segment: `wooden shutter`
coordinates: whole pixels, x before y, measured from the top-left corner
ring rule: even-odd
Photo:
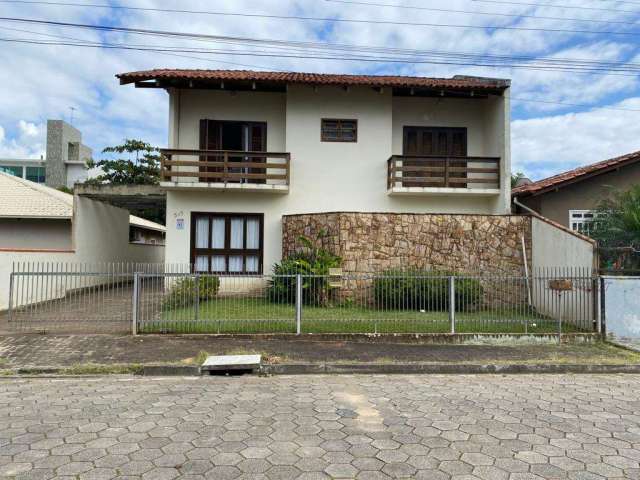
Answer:
[[[217,121],[205,119],[200,119],[200,129],[199,148],[203,150],[221,150],[221,123]],[[212,173],[213,172],[223,172],[223,167],[211,167],[201,166],[199,168],[200,172]],[[217,162],[221,162],[224,158],[221,156],[200,156],[200,161]],[[200,182],[219,182],[223,179],[214,177],[210,177],[206,178],[200,178]]]

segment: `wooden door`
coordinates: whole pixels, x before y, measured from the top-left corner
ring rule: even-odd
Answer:
[[[223,121],[203,119],[200,122],[200,149],[213,150],[222,150],[254,152],[266,152],[266,122]],[[229,163],[237,162],[266,163],[266,157],[247,157],[241,154],[228,154]],[[265,173],[265,169],[260,167],[252,168],[238,168],[230,167],[228,171],[235,174],[250,173]],[[222,162],[225,156],[201,156],[200,161]],[[224,172],[224,167],[200,167],[200,172]],[[205,179],[201,178],[201,181],[214,182],[224,181],[222,177],[211,176]],[[266,183],[265,179],[245,179],[244,182],[255,183]],[[227,178],[227,182],[239,182],[243,180],[237,178],[232,180]]]
[[[204,119],[200,120],[200,129],[199,148],[202,150],[222,150],[222,126],[220,122]],[[199,161],[218,162],[223,162],[223,156],[200,156]],[[200,172],[212,173],[215,172],[223,172],[223,167],[203,167],[199,167]],[[199,180],[202,182],[221,182],[223,178],[212,176],[205,178],[201,177]]]
[[[247,124],[245,131],[247,138],[247,151],[252,152],[266,152],[266,123],[259,123],[256,122]],[[247,172],[257,174],[266,174],[267,172],[266,168],[257,166],[256,168],[250,168]],[[261,163],[266,163],[267,159],[266,157],[253,157],[248,160],[252,163],[260,164]],[[249,179],[249,183],[257,183],[262,184],[266,183],[266,179]]]
[[[456,157],[463,157],[467,155],[467,135],[466,128],[426,127],[404,127],[403,155],[412,156],[423,156],[428,158],[405,159],[403,165],[410,167],[417,166],[430,168],[429,171],[415,170],[403,171],[403,177],[417,178],[421,180],[410,181],[403,181],[403,186],[442,187],[446,185],[445,168],[447,158]],[[465,172],[448,172],[449,178],[466,178]],[[457,167],[466,165],[466,161],[449,160],[449,166]],[[461,183],[456,183],[449,186],[466,186]],[[431,161],[428,157],[434,157]]]

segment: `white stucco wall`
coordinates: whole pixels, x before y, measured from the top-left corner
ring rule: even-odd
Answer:
[[[532,286],[533,301],[540,312],[545,313],[554,318],[561,318],[565,321],[576,323],[581,322],[580,326],[585,326],[583,322],[592,320],[594,313],[593,308],[595,291],[592,282],[589,277],[593,268],[597,267],[595,248],[594,244],[548,222],[532,216],[532,248],[531,257],[533,281]],[[555,291],[549,289],[549,277],[555,277],[562,278],[573,278],[573,290],[565,292],[560,295]]]
[[[0,248],[41,249],[52,249],[67,250],[72,248],[72,229],[71,220],[67,219],[36,219],[22,218],[18,219],[12,218],[0,218]]]
[[[536,217],[532,217],[532,265],[533,269],[548,267],[556,268],[560,267],[583,268],[591,269],[595,267],[595,245],[590,242]]]
[[[101,268],[99,264],[116,263],[159,263],[164,261],[164,246],[129,244],[129,213],[125,210],[86,198],[75,196],[74,201],[73,238],[72,250],[67,252],[52,251],[26,252],[6,250],[0,250],[0,310],[7,309],[9,294],[9,279],[13,263],[21,262],[78,263],[96,265],[97,270]]]
[[[492,197],[438,196],[389,196],[386,189],[387,159],[394,153],[402,153],[402,125],[447,126],[465,126],[468,130],[470,155],[504,156],[504,138],[486,141],[488,121],[496,123],[488,133],[501,135],[502,122],[508,114],[496,115],[496,105],[506,109],[504,101],[407,98],[393,97],[389,88],[380,93],[368,88],[311,87],[290,84],[287,93],[238,92],[197,90],[170,91],[170,114],[169,143],[172,148],[194,149],[199,147],[199,121],[204,118],[213,119],[259,121],[267,122],[267,150],[291,152],[291,180],[288,194],[259,193],[253,192],[169,191],[167,198],[167,262],[190,262],[190,218],[192,212],[219,212],[264,213],[264,264],[266,273],[281,256],[281,216],[287,214],[338,211],[438,213],[508,213],[508,191],[503,189],[504,198]],[[324,142],[320,140],[322,118],[345,118],[358,120],[358,139],[356,143]],[[177,218],[184,220],[184,230],[176,230]]]

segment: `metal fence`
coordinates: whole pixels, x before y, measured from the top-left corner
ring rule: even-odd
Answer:
[[[194,273],[190,265],[38,265],[18,265],[12,274],[8,318],[11,329],[18,331],[105,333],[316,333],[527,333],[590,332],[598,326],[598,280],[589,270],[539,270],[528,276],[450,275],[422,273],[319,275],[238,275],[228,276]],[[551,285],[557,280],[564,282],[562,290]]]
[[[10,287],[8,302],[8,310],[4,314],[10,331],[46,333],[52,332],[71,333],[130,333],[132,328],[132,289],[135,272],[164,272],[167,267],[163,264],[122,263],[101,263],[21,262],[14,264],[9,283]]]

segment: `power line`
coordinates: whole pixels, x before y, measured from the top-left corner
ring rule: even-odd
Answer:
[[[581,108],[598,109],[629,112],[640,112],[640,109],[634,109],[618,107],[598,106],[547,100],[521,98],[511,96],[506,96],[512,101],[518,102],[537,103],[550,104],[568,106]],[[168,52],[158,51],[159,54],[171,56],[198,60],[203,61],[227,64],[243,66],[260,69],[278,70],[271,67],[260,66],[253,64],[246,64],[209,59],[195,56],[183,55]],[[81,41],[83,40],[70,37],[41,32],[30,31],[5,27],[0,27],[0,29],[16,31],[56,38],[60,38]]]
[[[19,43],[39,45],[71,46],[89,48],[117,49],[142,51],[192,53],[215,55],[231,55],[295,59],[331,60],[360,62],[420,64],[449,65],[501,68],[518,68],[542,71],[553,71],[591,74],[609,72],[608,70],[591,67],[548,65],[533,65],[499,64],[463,61],[448,61],[437,59],[403,59],[379,57],[359,56],[346,57],[334,55],[315,55],[300,53],[272,53],[261,51],[250,51],[207,49],[189,49],[172,47],[152,46],[140,46],[121,44],[113,44],[94,42],[67,42],[9,38],[0,38],[0,41],[11,43]],[[616,75],[636,77],[640,72],[637,68],[629,70],[616,70]]]
[[[192,55],[187,55],[158,51],[157,53],[161,55],[181,58],[192,59],[203,61],[229,65],[253,68],[261,70],[278,70],[277,68],[261,66],[260,65],[232,62],[215,59],[204,58]],[[5,30],[44,36],[53,38],[57,38],[81,42],[88,42],[90,41],[82,39],[66,36],[47,33],[6,27],[0,27],[0,30]]]
[[[555,101],[535,99],[527,99],[509,96],[508,98],[513,101],[535,103],[551,104],[555,104],[574,107],[595,109],[612,110],[616,111],[635,112],[640,112],[640,109],[634,109],[618,107],[613,107],[597,106],[571,103]]]
[[[464,10],[458,10],[442,8],[402,5],[382,3],[373,3],[361,1],[337,0],[325,0],[326,2],[366,6],[389,7],[404,9],[464,14],[471,15],[498,16],[512,18],[530,18],[544,20],[585,22],[609,24],[634,25],[638,25],[639,22],[614,20],[588,19],[544,16],[526,14],[513,14],[494,12],[483,12]],[[216,12],[199,10],[177,9],[172,9],[152,7],[140,7],[117,5],[82,3],[63,2],[42,0],[0,0],[0,3],[44,5],[49,6],[79,7],[96,8],[104,8],[117,10],[145,11],[150,12],[171,13],[221,15],[225,12]]]
[[[471,25],[443,23],[417,22],[382,20],[369,20],[352,18],[332,17],[320,17],[289,15],[259,14],[230,12],[179,10],[162,9],[172,13],[189,13],[218,16],[249,18],[259,18],[281,20],[308,21],[330,23],[346,23],[380,25],[446,28],[466,28],[490,30],[529,31],[559,33],[591,34],[596,35],[610,35],[639,36],[640,32],[609,31],[556,28],[527,27],[496,25]],[[132,7],[110,6],[90,4],[69,4],[73,6],[95,6],[101,8],[143,9],[143,7]],[[29,1],[27,0],[10,0],[14,1]],[[64,6],[62,1],[59,5]]]
[[[537,70],[571,71],[580,73],[637,74],[640,64],[613,62],[602,62],[556,58],[545,58],[504,56],[450,52],[408,50],[379,47],[367,47],[352,45],[257,39],[164,31],[136,29],[121,27],[56,22],[37,20],[14,19],[23,22],[70,27],[123,32],[144,35],[152,35],[175,38],[206,40],[216,42],[243,45],[259,45],[271,48],[290,48],[284,53],[228,51],[206,51],[189,49],[189,53],[213,53],[220,54],[265,56],[289,58],[306,58],[397,63],[431,63],[436,64],[512,68],[525,68]],[[333,50],[345,50],[351,52],[390,53],[394,55],[411,56],[404,59],[377,57],[363,57],[361,53],[356,57],[338,57],[335,53],[330,56],[310,56],[308,49]],[[177,50],[175,47],[157,46],[163,51]],[[424,56],[442,57],[437,60],[423,60]],[[298,55],[290,55],[291,49],[304,52]],[[506,62],[530,62],[524,65],[516,65]],[[457,61],[443,61],[449,57],[457,57]],[[19,39],[6,39],[6,41],[26,42]],[[147,51],[149,46],[143,46]]]
[[[638,25],[638,22],[630,21],[603,20],[595,19],[588,19],[564,17],[543,16],[527,14],[514,14],[495,12],[484,12],[464,10],[458,10],[410,5],[405,5],[349,0],[325,0],[326,2],[343,4],[382,7],[387,7],[410,10],[429,11],[475,15],[492,16],[499,16],[513,18],[528,18],[546,20],[569,21],[586,22],[612,24],[634,25]],[[5,1],[17,1],[15,0],[0,0],[0,2]]]
[[[511,5],[526,6],[543,7],[548,8],[571,9],[612,12],[619,13],[631,13],[636,14],[640,12],[629,10],[621,10],[609,8],[605,8],[570,5],[562,5],[546,3],[522,2],[507,0],[472,0],[470,1],[481,3],[504,4]]]

